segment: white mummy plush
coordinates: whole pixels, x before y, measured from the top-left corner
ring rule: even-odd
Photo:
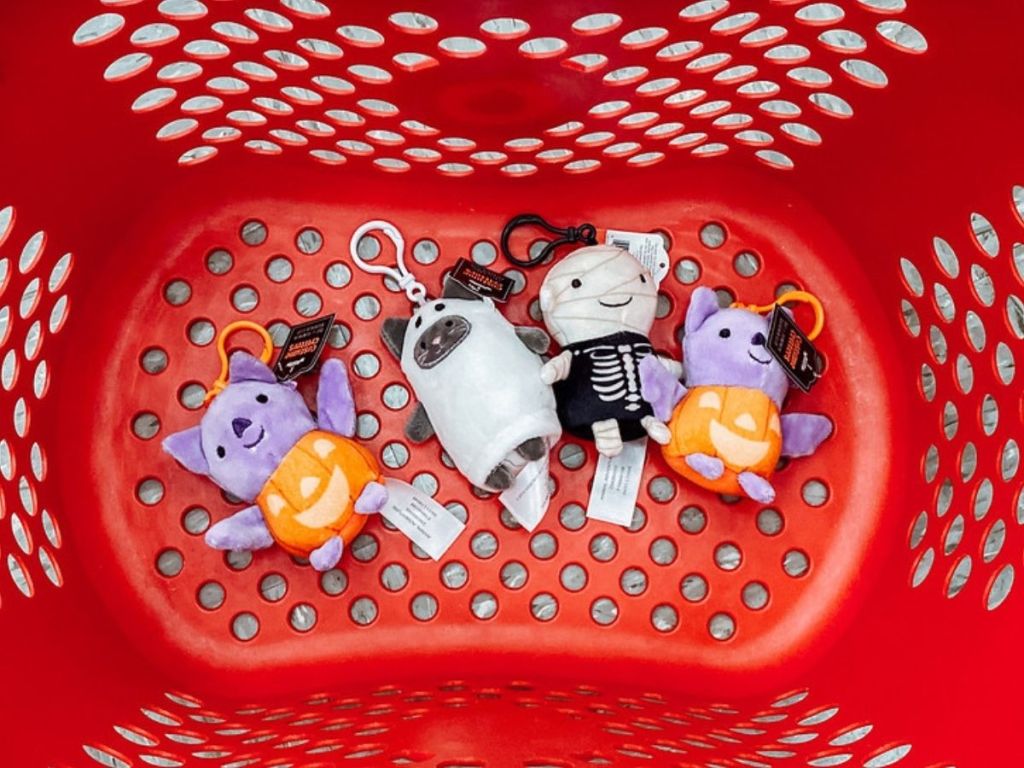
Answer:
[[[409,319],[389,318],[383,322],[382,338],[397,358],[419,402],[405,428],[407,437],[418,444],[435,434],[459,471],[478,487],[498,493],[508,488],[527,462],[542,458],[562,435],[552,387],[542,377],[543,362],[540,356],[548,350],[549,337],[539,328],[515,327],[503,317],[490,299],[472,298],[449,281],[442,298],[423,303]]]
[[[538,296],[547,329],[564,350],[544,365],[544,380],[553,383],[560,420],[566,432],[593,441],[602,455],[614,456],[621,452],[623,441],[649,435],[658,442],[666,442],[670,437],[640,393],[639,361],[654,352],[648,337],[656,315],[657,288],[650,272],[625,250],[614,246],[596,245],[577,249],[552,267],[545,278]],[[679,376],[678,363],[663,361]]]

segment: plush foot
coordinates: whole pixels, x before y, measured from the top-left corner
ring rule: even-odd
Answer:
[[[685,461],[688,466],[703,477],[709,480],[716,480],[722,477],[725,468],[724,463],[720,458],[714,457],[701,453],[694,453],[686,456]]]
[[[262,512],[258,506],[254,505],[242,510],[212,526],[205,534],[205,541],[211,547],[218,550],[247,551],[270,547],[274,541],[265,523]]]
[[[527,440],[520,444],[516,450],[520,455],[530,461],[534,461],[543,457],[547,450],[547,445],[545,440],[541,437],[535,437]]]
[[[752,499],[761,503],[766,504],[773,502],[775,498],[775,491],[771,483],[766,479],[752,472],[741,472],[738,477],[739,484],[746,494]]]
[[[313,568],[320,573],[334,568],[340,560],[344,550],[344,544],[342,539],[338,536],[334,536],[325,543],[310,554],[309,561]]]
[[[382,484],[375,481],[370,481],[363,489],[359,497],[354,504],[354,508],[357,513],[364,514],[372,514],[380,512],[384,507],[388,499],[388,493],[386,488]]]
[[[645,416],[641,421],[642,426],[653,441],[661,445],[668,445],[671,441],[671,431],[665,423],[660,421],[653,416]]]
[[[611,458],[620,454],[623,448],[623,443],[618,422],[615,418],[595,422],[592,426],[596,449],[602,455]]]
[[[514,478],[512,473],[508,467],[502,464],[494,468],[488,476],[486,480],[486,484],[489,489],[500,491],[508,489],[512,484]]]

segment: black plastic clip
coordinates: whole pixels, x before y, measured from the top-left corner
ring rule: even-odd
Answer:
[[[500,240],[500,248],[506,259],[515,264],[525,267],[532,267],[546,260],[558,247],[568,244],[581,243],[585,245],[597,245],[597,232],[595,226],[589,223],[563,228],[555,227],[537,214],[521,214],[511,219],[503,228]],[[513,255],[509,243],[513,231],[519,228],[531,226],[538,227],[558,237],[547,242],[536,256],[522,259]]]

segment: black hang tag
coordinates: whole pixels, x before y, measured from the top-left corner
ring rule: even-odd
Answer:
[[[791,380],[804,392],[808,392],[821,376],[824,369],[824,359],[796,323],[791,315],[779,307],[772,312],[767,348],[772,355],[781,365]]]
[[[490,298],[499,302],[505,302],[509,297],[515,284],[511,278],[476,264],[464,258],[460,258],[449,276],[474,293],[483,298]]]
[[[334,322],[335,314],[330,314],[292,327],[274,366],[274,373],[279,381],[289,381],[313,370],[316,366],[325,346]]]

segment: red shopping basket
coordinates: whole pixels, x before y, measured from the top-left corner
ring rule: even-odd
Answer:
[[[627,2],[343,3],[324,0],[14,0],[0,11],[0,653],[2,764],[13,766],[487,766],[750,766],[1006,766],[1022,764],[1022,616],[1021,377],[1014,364],[1024,356],[1024,238],[1022,9],[1017,3],[919,0]],[[377,335],[383,317],[408,312],[406,298],[352,267],[347,238],[368,218],[392,219],[409,241],[412,267],[433,291],[458,257],[472,258],[517,280],[508,316],[535,324],[541,269],[525,274],[497,256],[496,237],[507,218],[530,209],[557,221],[664,233],[672,259],[652,340],[674,356],[689,294],[698,283],[754,304],[797,286],[825,301],[827,376],[795,406],[830,414],[837,431],[816,455],[781,468],[775,505],[723,499],[681,482],[652,450],[630,528],[585,519],[594,448],[566,438],[553,452],[554,497],[546,520],[530,535],[448,466],[436,442],[413,448],[402,435],[411,393]],[[266,324],[279,344],[288,325],[331,311],[338,315],[327,352],[353,367],[360,435],[391,475],[414,483],[468,522],[466,532],[438,564],[382,523],[372,521],[338,568],[321,576],[278,549],[227,557],[204,546],[202,532],[237,506],[160,451],[161,438],[196,421],[204,391],[217,374],[216,333],[237,318]],[[367,238],[367,259],[392,246]]]

